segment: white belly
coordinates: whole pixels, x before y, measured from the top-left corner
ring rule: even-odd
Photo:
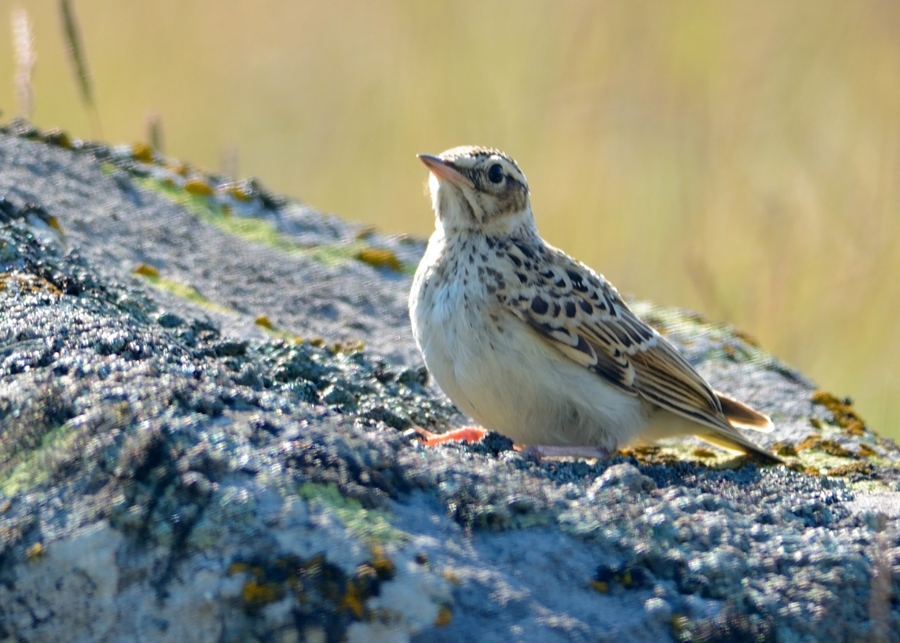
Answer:
[[[542,340],[519,319],[506,312],[470,282],[463,287],[464,267],[460,267],[460,273],[425,286],[426,276],[418,274],[410,298],[410,311],[414,335],[429,371],[442,389],[457,406],[485,428],[500,432],[519,444],[597,446],[610,450],[632,441],[648,424],[647,411],[638,398],[625,394],[567,358]]]

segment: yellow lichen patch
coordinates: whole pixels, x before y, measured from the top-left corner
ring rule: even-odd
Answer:
[[[253,199],[253,195],[251,191],[247,190],[244,186],[239,183],[228,183],[224,188],[225,193],[240,201],[249,201]]]
[[[822,438],[822,435],[814,434],[809,436],[801,442],[795,446],[795,450],[799,452],[806,449],[817,448],[818,445]]]
[[[854,457],[844,446],[833,440],[823,440],[819,443],[818,448],[831,455],[838,457]]]
[[[626,456],[632,456],[636,457],[641,456],[649,456],[656,455],[661,452],[661,447],[653,445],[639,445],[632,447],[627,447],[619,450],[619,453]]]
[[[214,188],[206,181],[200,178],[195,177],[186,181],[183,187],[185,191],[191,194],[199,196],[211,196],[214,192]]]
[[[392,251],[385,249],[367,247],[360,250],[354,254],[354,258],[374,267],[386,267],[398,272],[402,270],[402,264]]]
[[[350,611],[357,620],[362,620],[364,613],[364,603],[367,597],[364,594],[362,588],[358,586],[356,582],[350,581],[347,585],[347,590],[338,605],[338,611]]]
[[[851,435],[860,436],[865,434],[865,424],[861,421],[853,420],[848,423],[845,427],[845,431]]]
[[[608,583],[594,579],[590,581],[591,588],[600,593],[606,593],[609,591],[609,587]]]
[[[43,139],[46,143],[67,149],[71,148],[71,140],[67,133],[58,128],[53,128],[45,133]]]
[[[364,350],[366,344],[360,339],[351,339],[347,340],[344,340],[333,343],[330,347],[331,351],[336,354],[348,354]]]
[[[254,321],[256,325],[267,329],[274,330],[275,327],[265,314],[257,317]]]
[[[873,457],[878,455],[876,451],[871,447],[864,443],[859,445],[857,453],[858,457]]]
[[[435,627],[444,627],[449,624],[452,620],[452,613],[449,607],[441,605],[438,610],[434,623]]]
[[[374,226],[368,225],[370,226],[364,226],[358,230],[355,236],[356,240],[363,240],[372,235],[375,234],[376,230]]]
[[[185,164],[178,162],[169,162],[165,164],[165,168],[181,176],[186,176],[189,171],[189,167]]]
[[[843,402],[839,400],[835,395],[823,390],[817,390],[812,393],[812,398],[814,402],[832,410],[843,406]]]
[[[865,432],[865,424],[861,417],[857,414],[848,400],[844,401],[839,399],[831,393],[821,390],[816,390],[812,396],[813,402],[822,406],[832,412],[834,422],[839,426],[852,435],[863,435]]]
[[[798,455],[797,448],[793,445],[787,442],[777,442],[773,445],[773,449],[778,456],[785,457],[795,457]]]
[[[869,475],[872,471],[872,467],[869,463],[861,462],[856,462],[838,467],[828,470],[828,476],[847,477],[854,475]]]
[[[54,216],[49,216],[47,221],[50,226],[51,227],[62,234],[64,234],[64,232],[56,217]]]
[[[39,276],[25,273],[0,273],[0,292],[9,289],[19,293],[46,293],[61,297],[62,293],[54,284]]]
[[[301,337],[293,333],[275,328],[269,328],[263,325],[259,326],[274,337],[295,344],[302,344],[305,340]]]
[[[142,263],[133,270],[133,273],[136,274],[147,277],[159,277],[159,271],[155,267]]]
[[[754,336],[744,331],[736,328],[732,330],[733,334],[747,344],[756,348],[761,348],[761,344]]]
[[[624,457],[632,457],[642,464],[648,464],[671,465],[679,462],[690,453],[685,450],[678,451],[676,447],[666,447],[665,451],[662,447],[654,445],[638,445],[633,447],[628,447],[622,448],[616,451],[616,455],[620,455]]]
[[[371,550],[373,558],[370,563],[376,574],[380,580],[388,580],[394,577],[395,569],[394,563],[386,556],[382,547],[378,545],[374,545]]]
[[[812,427],[817,429],[820,430],[823,428],[823,423],[817,418],[811,417],[813,418],[809,418],[809,423]]]
[[[324,346],[325,342],[324,338],[319,337],[315,337],[308,340],[310,345],[314,346],[315,347],[320,347]]]
[[[279,585],[275,583],[260,583],[254,578],[244,583],[241,593],[246,609],[253,611],[278,600],[283,597],[284,593],[283,588]]]
[[[34,561],[42,557],[46,554],[46,549],[41,542],[37,542],[32,545],[26,549],[26,558],[30,561]]]
[[[460,585],[461,581],[459,577],[453,570],[449,569],[444,569],[441,573],[442,577],[449,582],[454,585]]]
[[[249,565],[243,562],[233,562],[228,568],[226,573],[230,576],[235,574],[247,572],[250,570]]]
[[[811,435],[796,446],[797,452],[809,449],[815,449],[823,451],[828,454],[838,457],[855,457],[847,449],[837,442],[833,440],[822,439],[821,435]]]
[[[153,151],[151,147],[144,142],[134,143],[132,147],[132,158],[137,161],[145,163],[152,163],[154,159],[153,156]]]
[[[708,449],[699,447],[692,450],[692,455],[701,458],[716,458],[717,456],[715,453]]]

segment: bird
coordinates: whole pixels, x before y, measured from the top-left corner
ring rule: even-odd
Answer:
[[[692,435],[736,453],[748,454],[767,464],[784,462],[745,437],[736,427],[768,431],[774,426],[767,416],[712,388],[675,347],[630,309],[612,284],[594,270],[544,241],[538,232],[525,176],[513,159],[495,148],[461,145],[437,155],[418,154],[430,173],[428,183],[436,226],[414,276],[408,302],[413,336],[430,374],[451,401],[480,425],[438,435],[419,429],[426,444],[433,445],[452,439],[475,440],[492,430],[504,435],[533,456],[608,457],[619,448],[675,436]]]

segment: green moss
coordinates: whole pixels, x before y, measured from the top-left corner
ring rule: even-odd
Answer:
[[[390,251],[374,249],[363,240],[359,240],[343,245],[305,246],[281,234],[271,223],[257,218],[232,216],[227,207],[219,204],[205,195],[192,192],[150,177],[134,177],[135,182],[145,188],[156,192],[185,207],[196,217],[215,226],[227,234],[255,243],[263,244],[282,251],[303,254],[324,265],[336,265],[348,260],[357,260],[409,274],[414,272],[415,266],[400,262]],[[377,257],[379,261],[373,262],[372,257]]]
[[[234,310],[213,302],[205,297],[194,287],[190,285],[186,285],[172,280],[150,274],[145,271],[140,271],[135,274],[140,274],[149,283],[156,288],[167,291],[183,299],[217,312],[234,315],[237,314]]]
[[[800,451],[798,456],[799,464],[807,468],[811,467],[816,469],[823,475],[828,475],[829,470],[847,465],[855,461],[852,457],[843,457],[830,454],[817,448],[808,448]]]
[[[683,462],[699,462],[710,469],[719,470],[727,470],[739,468],[747,463],[749,457],[742,454],[737,454],[715,446],[698,446],[681,438],[670,438],[651,445],[641,445],[619,449],[616,453],[629,457],[635,457],[641,464],[652,465],[674,466]]]
[[[390,524],[387,513],[382,511],[365,509],[358,500],[343,496],[335,484],[324,484],[306,483],[299,488],[298,494],[314,506],[318,504],[330,508],[348,530],[357,537],[380,542],[384,542],[408,539],[408,535]]]
[[[867,479],[853,482],[848,482],[847,487],[855,493],[866,494],[889,494],[897,492],[892,484],[888,484],[878,480],[871,480]]]
[[[64,450],[69,446],[69,442],[75,438],[75,434],[64,425],[53,429],[42,436],[40,444],[31,450],[25,451],[8,460],[4,454],[0,453],[0,462],[7,462],[4,466],[0,467],[0,493],[7,496],[11,496],[21,492],[29,490],[47,481],[49,477],[51,467],[47,467],[48,451],[53,450]]]

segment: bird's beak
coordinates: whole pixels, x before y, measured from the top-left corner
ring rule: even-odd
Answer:
[[[475,186],[471,180],[460,172],[447,162],[436,156],[425,154],[417,154],[418,158],[428,167],[432,174],[439,179],[446,180],[458,186],[463,186],[471,188]]]

